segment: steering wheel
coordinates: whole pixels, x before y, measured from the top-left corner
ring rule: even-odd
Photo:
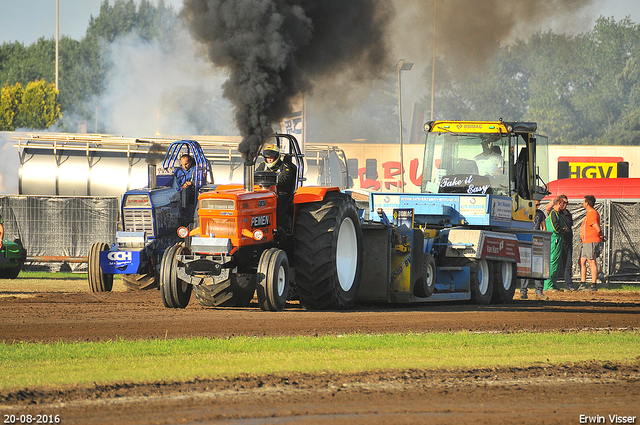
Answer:
[[[178,168],[175,173],[176,178],[179,186],[182,187],[187,181],[187,171],[182,168]]]

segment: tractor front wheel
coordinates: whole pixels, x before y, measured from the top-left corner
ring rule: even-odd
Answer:
[[[11,279],[16,279],[18,276],[23,266],[26,259],[26,251],[23,246],[20,239],[14,239],[13,242],[17,244],[20,250],[21,254],[21,258],[17,262],[17,267],[9,268],[5,270],[5,277]]]
[[[355,203],[350,197],[340,192],[328,192],[324,200],[300,205],[294,232],[294,267],[296,271],[296,291],[303,306],[311,310],[342,310],[352,308],[358,293],[362,271],[362,231],[359,217]]]
[[[289,265],[288,258],[285,251],[276,248],[272,248],[263,252],[259,261],[257,273],[257,293],[258,303],[261,309],[265,311],[281,311],[285,306],[289,290]]]
[[[179,243],[166,250],[162,258],[160,277],[160,291],[164,305],[168,308],[186,308],[190,300],[192,289],[191,284],[179,278],[177,274],[178,266],[177,255],[190,254],[190,250]]]
[[[92,292],[111,292],[113,285],[113,275],[103,273],[100,264],[100,252],[109,250],[108,244],[104,243],[95,243],[91,246],[88,258],[88,279],[90,288]]]

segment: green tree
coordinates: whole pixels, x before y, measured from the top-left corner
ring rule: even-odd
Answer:
[[[22,86],[19,82],[11,86],[5,85],[0,90],[0,131],[14,131],[16,128],[16,122],[15,118],[18,113],[18,107],[21,101],[23,94]]]
[[[107,52],[110,44],[118,37],[133,32],[146,40],[158,39],[165,43],[171,40],[171,27],[177,25],[177,16],[171,7],[166,7],[162,0],[155,6],[148,0],[141,0],[138,5],[132,0],[116,0],[112,5],[106,0],[101,4],[100,13],[95,17],[91,16],[85,37],[78,41],[65,36],[60,38],[59,53],[59,103],[64,115],[88,118],[94,113],[93,106],[87,106],[90,99],[101,94],[104,89],[104,78],[110,67]],[[27,47],[18,42],[0,44],[0,85],[13,85],[20,82],[24,88],[30,82],[40,80],[53,81],[55,69],[55,40],[42,38]],[[75,126],[72,122],[68,127],[72,130]]]
[[[55,83],[47,83],[43,80],[39,80],[30,83],[26,86],[22,94],[22,98],[18,108],[18,113],[16,119],[16,127],[21,127],[35,129],[46,129],[55,123],[61,117],[60,105],[57,99],[58,92],[55,87]]]
[[[526,40],[518,40],[511,45],[503,47],[482,67],[466,68],[461,71],[447,67],[446,57],[438,61],[436,72],[435,112],[438,118],[481,119],[503,117],[507,119],[537,121],[541,131],[550,137],[550,142],[558,144],[630,144],[639,142],[640,120],[640,28],[628,19],[616,22],[612,19],[600,18],[592,30],[574,37],[547,32],[534,34]],[[425,75],[431,77],[429,68]],[[423,102],[429,102],[427,94]]]

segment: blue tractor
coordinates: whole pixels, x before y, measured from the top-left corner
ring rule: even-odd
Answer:
[[[91,292],[107,292],[113,289],[113,274],[121,274],[125,285],[131,289],[145,289],[157,287],[160,263],[165,250],[180,241],[175,230],[182,226],[191,226],[195,219],[197,196],[203,186],[212,182],[213,178],[209,164],[198,142],[190,140],[182,140],[171,143],[158,169],[152,158],[154,154],[158,156],[158,149],[151,148],[148,155],[149,169],[149,187],[126,191],[122,198],[121,211],[121,230],[116,233],[116,242],[110,246],[103,242],[94,243],[91,247],[88,258],[88,280]],[[190,162],[188,170],[181,166],[181,160]]]
[[[536,202],[549,194],[545,181],[548,173],[547,138],[537,133],[537,124],[533,122],[506,122],[501,119],[497,121],[435,121],[424,124],[426,134],[421,193],[393,193],[371,192],[369,205],[370,221],[363,223],[364,253],[363,275],[357,302],[398,303],[452,301],[470,301],[477,304],[510,303],[517,287],[530,281],[549,278],[550,232],[532,229]]]

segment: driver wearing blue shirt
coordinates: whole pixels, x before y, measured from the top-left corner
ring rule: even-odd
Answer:
[[[185,154],[180,157],[181,167],[175,171],[175,177],[178,184],[181,188],[194,187],[196,182],[195,181],[195,161],[193,157],[189,154]]]

